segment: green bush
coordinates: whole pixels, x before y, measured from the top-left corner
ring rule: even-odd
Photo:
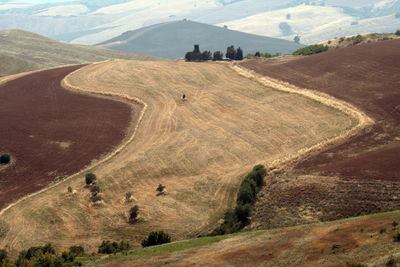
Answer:
[[[89,173],[85,175],[85,181],[87,185],[89,185],[93,183],[97,178],[95,174],[91,173]]]
[[[213,59],[214,61],[218,61],[223,60],[223,53],[220,51],[215,51],[213,54]]]
[[[12,157],[8,154],[2,154],[0,157],[0,164],[8,164],[10,162],[11,158]]]
[[[142,246],[145,247],[163,244],[166,243],[170,243],[171,241],[170,236],[166,233],[162,231],[154,231],[150,233],[147,238],[142,241]]]
[[[129,223],[132,224],[137,221],[138,211],[139,213],[139,207],[136,205],[130,209],[129,214]]]
[[[400,232],[398,232],[393,235],[394,242],[400,242]]]
[[[325,45],[316,44],[318,45],[312,45],[299,49],[294,52],[293,51],[293,55],[310,55],[323,52],[328,50],[328,46],[323,46]]]
[[[74,254],[76,256],[83,256],[84,254],[84,248],[82,246],[78,245],[79,246],[71,246],[69,249],[70,253]]]
[[[121,241],[120,243],[108,241],[109,240],[103,240],[101,245],[100,245],[98,249],[98,253],[105,254],[114,254],[119,252],[126,251],[130,249],[130,245],[129,242]]]
[[[0,249],[0,265],[2,265],[6,260],[8,256],[8,254],[6,250],[2,249]]]
[[[400,29],[396,31],[395,34],[395,35],[400,36]]]

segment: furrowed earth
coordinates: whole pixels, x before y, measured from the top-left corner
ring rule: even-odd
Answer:
[[[275,89],[241,75],[227,64],[209,63],[116,61],[85,66],[68,76],[63,82],[70,87],[102,93],[109,92],[125,97],[135,97],[145,102],[147,107],[133,141],[115,157],[93,169],[97,176],[103,202],[93,205],[89,199],[90,193],[84,186],[84,176],[74,177],[46,191],[29,198],[4,212],[1,219],[4,225],[0,240],[0,245],[13,253],[30,246],[51,242],[61,249],[80,244],[89,252],[95,251],[103,239],[132,241],[135,246],[152,230],[165,230],[176,240],[207,233],[216,227],[226,208],[233,204],[237,189],[243,177],[255,164],[262,163],[268,166],[285,158],[295,158],[311,152],[308,148],[322,149],[327,141],[351,130],[358,124],[357,120],[347,114],[320,102],[298,94]],[[127,223],[127,214],[132,205],[138,205],[140,218],[138,223],[131,225]],[[156,189],[160,183],[166,186],[166,194],[158,197]],[[132,192],[132,202],[125,202],[125,192]],[[68,185],[76,190],[75,194],[67,194]],[[184,92],[188,98],[185,102],[179,99]]]
[[[299,224],[316,221],[324,221],[373,212],[399,209],[400,167],[400,130],[398,126],[400,121],[400,97],[398,73],[400,66],[400,40],[392,40],[335,50],[307,57],[297,57],[268,60],[253,60],[244,62],[240,65],[263,75],[284,81],[297,86],[323,92],[350,103],[362,110],[376,122],[362,133],[323,152],[307,158],[294,168],[274,177],[271,181],[271,185],[265,188],[257,205],[252,228],[260,228]]]
[[[80,170],[109,153],[126,138],[131,119],[137,117],[141,108],[139,105],[128,105],[119,101],[95,97],[66,90],[60,86],[60,82],[66,75],[83,66],[73,66],[44,71],[27,75],[0,85],[0,114],[0,129],[1,133],[0,146],[3,151],[12,155],[12,163],[0,169],[0,207],[4,208],[8,204],[27,194],[33,193],[45,187],[51,182],[62,179]]]

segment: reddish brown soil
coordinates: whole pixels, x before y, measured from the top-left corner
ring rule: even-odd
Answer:
[[[291,83],[300,87],[312,89],[324,92],[353,104],[374,119],[376,123],[372,128],[366,130],[361,134],[337,146],[303,161],[286,175],[292,177],[307,174],[312,174],[325,183],[328,177],[337,176],[340,180],[330,181],[333,185],[328,187],[315,180],[313,185],[315,189],[299,190],[302,186],[294,184],[288,185],[292,194],[290,198],[283,202],[275,201],[280,205],[289,204],[298,208],[302,206],[320,210],[311,212],[315,215],[318,211],[320,219],[335,219],[345,216],[351,216],[359,212],[366,213],[376,210],[390,210],[400,208],[400,202],[397,198],[400,186],[400,118],[400,81],[399,77],[400,63],[400,40],[393,40],[334,50],[306,57],[296,57],[291,60],[251,60],[243,62],[242,66],[253,70],[261,74]],[[267,198],[270,200],[277,197],[283,200],[285,194],[270,191]],[[255,216],[265,217],[265,211]],[[293,192],[297,192],[294,201]],[[296,218],[304,222],[300,217]]]
[[[0,86],[0,152],[7,152],[12,155],[13,163],[9,166],[0,170],[0,208],[22,196],[37,191],[56,179],[63,178],[78,171],[103,155],[112,151],[126,136],[134,111],[128,104],[113,100],[76,93],[66,90],[60,86],[61,80],[68,74],[82,66],[72,66],[45,71],[25,76],[7,83]]]

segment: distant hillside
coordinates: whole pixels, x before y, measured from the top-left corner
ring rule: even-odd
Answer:
[[[40,35],[20,30],[7,30],[5,31],[0,31],[0,76],[8,75],[28,71],[70,64],[75,64],[100,61],[111,59],[127,59],[150,60],[156,59],[150,56],[109,50],[101,48],[79,45],[72,45],[59,42]]]
[[[99,44],[99,46],[112,49],[128,52],[133,52],[171,59],[184,58],[185,52],[193,50],[193,44],[199,44],[202,51],[205,50],[215,51],[219,50],[225,53],[226,49],[229,45],[240,46],[244,51],[244,53],[267,52],[272,54],[279,53],[286,54],[294,51],[303,46],[290,41],[267,37],[244,33],[210,25],[186,20],[163,23],[150,26],[133,31],[129,31],[117,37]]]
[[[388,40],[400,39],[400,36],[396,35],[392,33],[368,33],[364,34],[349,36],[338,37],[334,39],[323,42],[320,43],[327,46],[330,48],[342,48],[360,44],[369,43],[373,43]]]

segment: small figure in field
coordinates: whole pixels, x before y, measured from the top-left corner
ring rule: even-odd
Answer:
[[[166,194],[165,193],[164,189],[165,189],[166,186],[164,186],[161,184],[160,183],[156,190],[158,191],[157,196],[162,195]]]
[[[182,100],[185,101],[186,99],[186,95],[184,93],[182,96]]]

